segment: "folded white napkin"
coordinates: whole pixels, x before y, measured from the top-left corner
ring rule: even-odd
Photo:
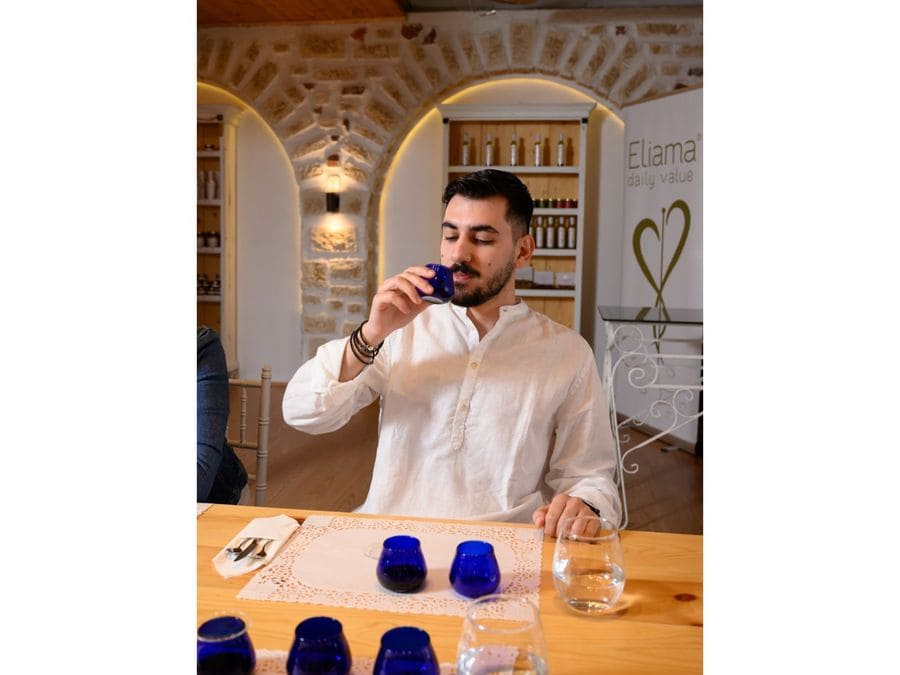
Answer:
[[[213,559],[214,566],[221,575],[226,578],[242,575],[259,568],[271,561],[290,536],[300,526],[297,521],[283,514],[277,516],[262,518],[256,518],[251,521],[238,533],[229,542]],[[266,556],[261,558],[255,555],[264,542],[260,542],[254,551],[239,561],[234,560],[234,555],[228,553],[226,549],[236,547],[248,538],[272,539],[266,548]]]

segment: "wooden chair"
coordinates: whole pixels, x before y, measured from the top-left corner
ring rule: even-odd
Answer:
[[[265,504],[267,485],[269,420],[271,379],[271,368],[267,366],[262,366],[260,380],[229,379],[229,389],[240,391],[239,426],[239,435],[238,439],[227,438],[227,443],[233,448],[251,449],[256,451],[256,461],[255,474],[247,473],[250,479],[255,481],[255,506],[261,506]],[[259,399],[257,421],[257,432],[255,441],[249,440],[246,435],[247,425],[248,389],[259,389]],[[229,430],[233,425],[229,424]]]

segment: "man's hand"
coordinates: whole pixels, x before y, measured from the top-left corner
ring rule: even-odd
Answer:
[[[533,522],[539,527],[543,527],[546,535],[556,537],[559,524],[562,518],[578,516],[595,516],[595,513],[579,498],[562,493],[555,496],[550,503],[537,509],[532,515]]]
[[[385,280],[378,289],[372,300],[369,318],[363,329],[363,337],[369,345],[376,345],[383,341],[389,334],[411,322],[416,316],[429,307],[430,303],[424,302],[416,289],[420,289],[427,294],[434,290],[429,281],[436,273],[425,266],[412,266],[399,274]]]
[[[436,274],[428,267],[414,266],[395,276],[386,279],[380,286],[373,298],[368,321],[362,326],[361,335],[366,344],[373,346],[379,345],[389,334],[409,323],[431,304],[423,301],[416,290],[418,288],[427,294],[434,291],[428,280]],[[344,353],[338,381],[344,382],[354,379],[363,371],[364,365],[353,353],[348,340]]]

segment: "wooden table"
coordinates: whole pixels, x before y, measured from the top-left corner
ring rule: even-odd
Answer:
[[[546,538],[542,558],[540,612],[549,654],[549,669],[552,675],[656,673],[671,675],[702,672],[702,536],[626,531],[621,534],[624,551],[627,582],[620,604],[621,609],[609,617],[584,617],[567,608],[558,596],[552,580],[551,567],[554,539]],[[301,521],[308,516],[325,512],[263,507],[213,505],[197,519],[197,548],[198,616],[204,616],[214,612],[240,612],[249,622],[252,641],[258,649],[289,650],[296,624],[309,616],[328,615],[341,621],[353,655],[375,658],[382,633],[393,627],[412,624],[428,631],[440,663],[455,663],[456,650],[462,627],[462,617],[420,614],[414,615],[320,605],[244,600],[235,597],[251,578],[253,573],[224,580],[213,567],[211,560],[252,518],[285,514]]]

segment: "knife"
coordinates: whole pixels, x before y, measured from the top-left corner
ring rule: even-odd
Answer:
[[[251,553],[257,546],[259,539],[255,537],[246,548],[242,549],[240,553],[236,556],[234,560],[235,562],[239,561]]]

